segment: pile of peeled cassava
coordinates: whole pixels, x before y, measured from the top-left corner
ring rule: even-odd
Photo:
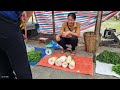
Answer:
[[[62,67],[67,68],[67,67],[71,69],[74,69],[75,67],[75,61],[72,56],[63,56],[59,57],[52,57],[48,59],[48,63],[51,65],[61,66]]]

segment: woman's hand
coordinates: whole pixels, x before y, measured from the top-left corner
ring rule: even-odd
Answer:
[[[27,17],[27,13],[24,11],[21,15],[20,19],[21,19],[22,22],[27,23],[29,18]]]
[[[71,33],[71,31],[66,31],[68,32],[63,32],[62,37],[68,37]]]
[[[66,34],[67,35],[71,34],[71,31],[67,31]]]
[[[29,19],[33,14],[33,11],[24,11],[21,15],[20,19],[21,19],[22,22],[27,23]]]
[[[56,41],[60,41],[60,36],[58,35],[56,35]]]

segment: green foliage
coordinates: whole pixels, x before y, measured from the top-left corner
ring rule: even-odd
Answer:
[[[117,65],[115,64],[120,64],[120,55],[119,54],[115,52],[112,52],[105,50],[97,56],[96,59],[97,60],[101,62],[108,63],[108,64],[112,64]]]
[[[31,51],[27,52],[28,56],[28,60],[31,62],[38,62],[40,58],[42,53],[38,51],[33,50],[29,50]]]
[[[119,33],[120,29],[120,20],[115,20],[113,17],[109,19],[103,22],[102,21],[102,26],[109,29],[109,28],[116,29]]]
[[[113,66],[112,67],[112,72],[113,70],[116,74],[120,75],[120,64],[118,64]]]

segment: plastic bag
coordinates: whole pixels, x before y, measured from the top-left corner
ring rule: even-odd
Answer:
[[[60,48],[59,44],[54,41],[52,41],[48,44],[51,44],[53,49],[55,49],[55,50]]]

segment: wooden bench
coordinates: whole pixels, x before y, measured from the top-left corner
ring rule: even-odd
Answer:
[[[48,43],[49,39],[49,38],[39,37],[41,38],[38,38],[39,45],[41,43]]]

